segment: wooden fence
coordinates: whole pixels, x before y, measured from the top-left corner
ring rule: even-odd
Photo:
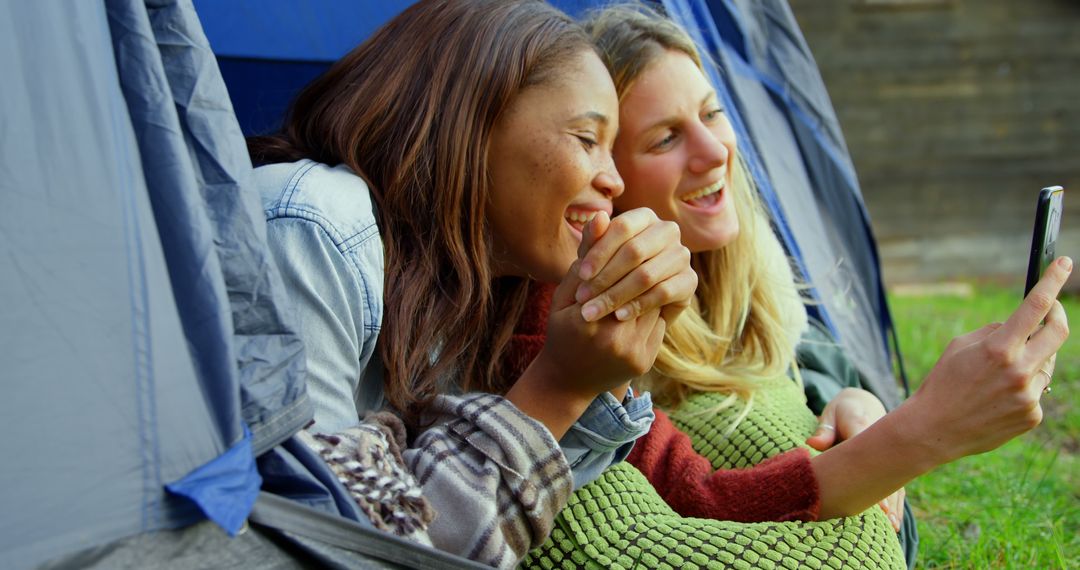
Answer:
[[[789,0],[815,56],[841,121],[881,250],[887,284],[990,278],[1010,284],[1022,281],[1030,239],[1035,194],[1043,185],[1066,185],[1064,225],[1058,249],[1080,261],[1080,0]]]

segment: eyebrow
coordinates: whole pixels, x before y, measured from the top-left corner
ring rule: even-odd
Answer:
[[[645,131],[647,133],[661,127],[667,127],[680,121],[679,116],[670,116],[656,122]],[[715,90],[712,90],[704,96],[698,106],[704,106],[711,98],[718,98],[718,94]]]
[[[597,111],[589,111],[577,116],[573,117],[572,121],[577,121],[585,119],[595,120],[605,126],[610,123],[609,117]]]

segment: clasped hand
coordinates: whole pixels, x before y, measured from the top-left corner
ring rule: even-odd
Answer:
[[[563,372],[559,375],[584,393],[598,394],[624,384],[650,370],[662,342],[666,326],[690,304],[697,286],[697,276],[690,266],[690,253],[681,243],[677,224],[660,220],[650,209],[642,208],[626,212],[610,220],[602,211],[584,227],[579,257],[554,293],[548,327],[547,341],[539,357],[549,359],[549,363]]]

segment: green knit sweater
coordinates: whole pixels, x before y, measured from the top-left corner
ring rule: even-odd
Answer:
[[[819,522],[772,522],[748,523],[679,517],[662,499],[638,470],[624,462],[609,468],[600,478],[576,491],[557,518],[552,536],[522,562],[522,567],[622,569],[637,568],[733,568],[741,570],[764,569],[826,568],[907,569],[897,537],[884,513],[876,507],[856,516]],[[696,451],[710,460],[715,468],[744,468],[803,444],[817,426],[799,387],[788,378],[780,378],[761,387],[749,412],[729,437],[724,433],[742,409],[742,405],[713,412],[722,398],[714,394],[697,394],[670,415],[676,426],[691,437]]]

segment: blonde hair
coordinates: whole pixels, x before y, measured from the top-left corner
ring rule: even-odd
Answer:
[[[691,261],[700,279],[695,302],[681,317],[669,325],[653,370],[638,382],[642,388],[651,390],[658,405],[676,407],[692,394],[701,391],[730,393],[721,407],[731,406],[740,398],[751,404],[757,387],[792,370],[798,379],[794,348],[807,324],[806,312],[796,286],[789,261],[757,197],[756,189],[742,158],[731,160],[732,176],[730,190],[741,231],[733,242],[721,249],[695,253]],[[704,71],[701,58],[690,36],[673,22],[646,7],[635,4],[608,7],[592,15],[585,25],[612,76],[621,100],[641,74],[665,52],[676,51],[686,54]]]

